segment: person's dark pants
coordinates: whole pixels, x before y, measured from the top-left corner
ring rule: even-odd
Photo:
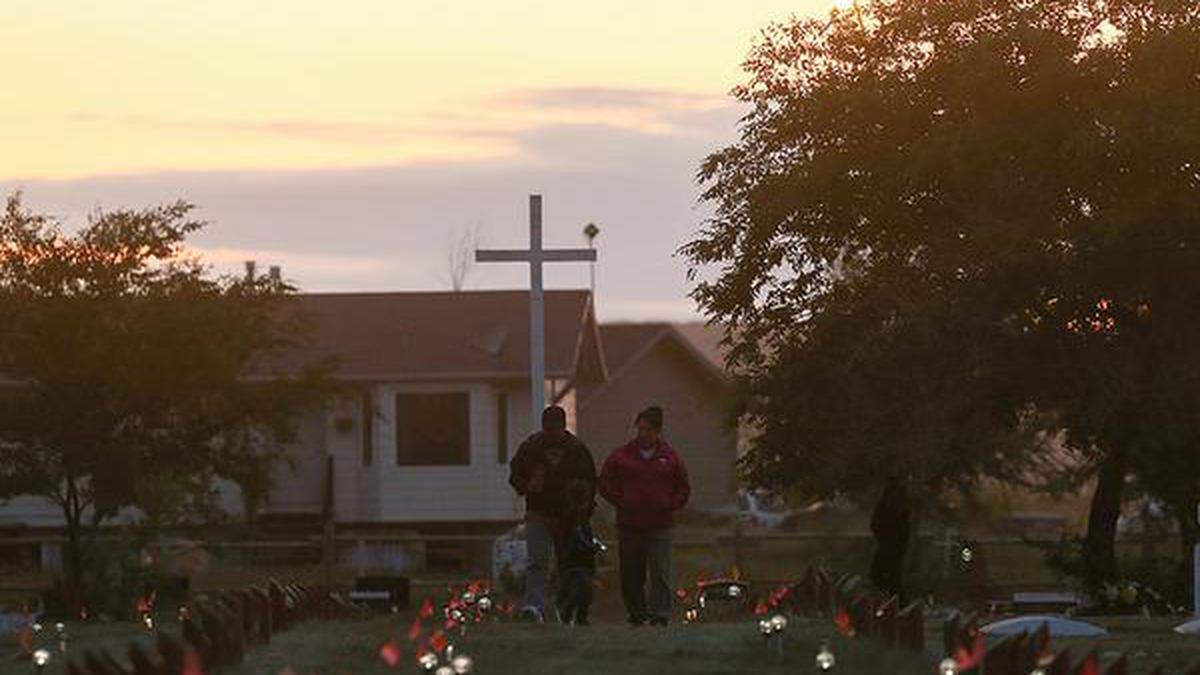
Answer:
[[[622,528],[619,535],[619,557],[622,596],[631,623],[652,620],[665,623],[671,619],[673,599],[671,560],[672,532],[670,528],[647,531],[630,530]],[[647,573],[650,587],[649,602],[647,607],[646,589]]]
[[[568,624],[586,624],[588,620],[588,615],[593,596],[593,584],[594,570],[587,568],[568,568],[560,571],[559,586],[557,601],[558,612],[561,622]]]

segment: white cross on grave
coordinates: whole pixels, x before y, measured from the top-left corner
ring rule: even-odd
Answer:
[[[518,249],[476,250],[476,262],[527,262],[530,270],[530,364],[532,425],[538,425],[545,405],[545,372],[544,355],[545,348],[544,325],[544,297],[542,265],[547,262],[587,262],[596,260],[596,251],[590,248],[568,249],[544,249],[542,245],[542,195],[532,194],[529,199],[529,246],[527,250]]]

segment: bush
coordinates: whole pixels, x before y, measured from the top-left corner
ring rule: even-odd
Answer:
[[[1057,543],[1026,542],[1042,551],[1047,566],[1053,570],[1061,582],[1086,595],[1090,601],[1089,610],[1101,612],[1141,612],[1149,614],[1175,614],[1183,611],[1190,601],[1187,562],[1168,557],[1122,557],[1117,567],[1123,571],[1119,579],[1103,579],[1094,574],[1086,563],[1083,537],[1063,536]]]

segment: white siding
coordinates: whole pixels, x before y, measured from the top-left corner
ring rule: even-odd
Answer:
[[[334,456],[335,496],[335,519],[339,522],[376,522],[380,520],[378,492],[380,462],[386,459],[380,432],[384,415],[383,402],[378,392],[379,387],[371,387],[369,391],[376,413],[373,436],[373,459],[370,466],[363,466],[363,426],[365,422],[361,401],[355,398],[344,401],[332,410],[328,420],[327,449]],[[338,429],[338,419],[349,420],[352,425],[348,428]]]
[[[0,525],[23,525],[31,527],[62,527],[65,522],[61,509],[58,505],[43,497],[28,495],[21,495],[0,502]]]
[[[518,501],[507,482],[507,467],[497,462],[497,387],[480,383],[454,384],[390,385],[379,388],[387,404],[379,421],[381,444],[377,452],[380,481],[381,520],[392,522],[512,521],[519,517]],[[469,396],[470,464],[465,466],[397,466],[395,459],[394,399],[398,393],[466,392]],[[528,397],[521,398],[510,394],[510,420],[518,425],[516,429],[510,423],[510,436],[516,436],[521,428],[520,409],[528,406]]]
[[[278,462],[272,470],[270,491],[264,513],[319,513],[322,505],[325,466],[327,413],[323,410],[308,412],[298,424],[296,442],[289,445],[287,452],[293,462]]]

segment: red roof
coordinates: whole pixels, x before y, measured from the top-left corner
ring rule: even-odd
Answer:
[[[524,291],[455,292],[337,293],[296,295],[295,307],[314,321],[311,346],[288,353],[282,366],[289,369],[331,355],[339,360],[337,375],[340,379],[395,380],[529,377],[529,293]],[[595,350],[595,324],[588,291],[549,291],[545,292],[546,377],[575,378],[579,369],[604,371],[598,356],[587,353]]]

